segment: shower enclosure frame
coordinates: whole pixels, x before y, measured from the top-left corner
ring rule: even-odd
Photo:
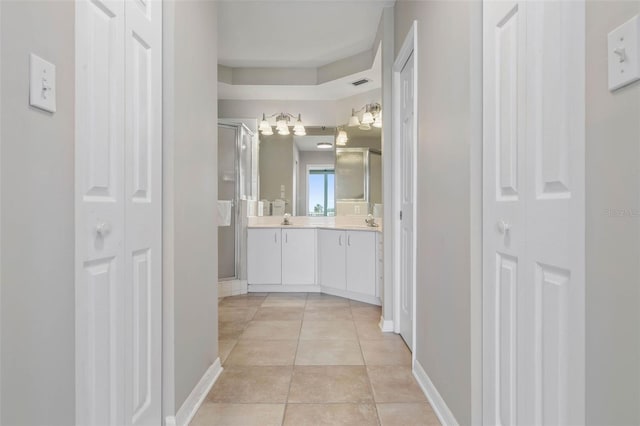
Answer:
[[[235,130],[234,163],[234,194],[232,204],[235,230],[234,233],[235,246],[234,261],[234,276],[228,277],[218,277],[218,281],[246,280],[246,267],[243,272],[242,264],[243,230],[241,212],[242,207],[241,204],[241,182],[245,182],[241,178],[242,145],[244,136],[247,135],[254,139],[255,133],[244,123],[237,120],[228,120],[220,119],[217,126]],[[218,179],[222,178],[219,173]],[[252,152],[252,162],[254,161]]]

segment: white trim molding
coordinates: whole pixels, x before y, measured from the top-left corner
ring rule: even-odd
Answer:
[[[215,362],[208,368],[198,383],[177,412],[175,417],[170,416],[165,419],[165,426],[188,426],[191,421],[202,404],[207,395],[219,377],[223,370],[219,357]]]
[[[418,71],[419,67],[418,54],[418,21],[414,20],[394,61],[392,78],[393,84],[393,116],[392,125],[393,139],[399,141],[401,137],[400,98],[400,74],[404,66],[413,54],[414,68],[414,89],[413,100],[414,116],[419,117],[418,102]],[[393,196],[392,200],[393,206],[393,218],[391,222],[392,228],[394,253],[393,257],[394,291],[393,300],[394,306],[393,321],[395,333],[400,333],[401,322],[400,313],[401,260],[399,247],[401,231],[400,213],[401,209],[401,182],[403,170],[401,164],[400,147],[395,143],[392,147],[393,166],[392,177]],[[412,328],[411,339],[412,361],[416,356],[416,290],[417,228],[416,224],[417,210],[417,161],[418,131],[417,120],[414,120],[413,129],[413,150],[414,154],[413,165],[413,216],[414,220],[413,229],[413,240],[411,246],[413,261],[413,270],[411,275],[412,299]]]
[[[428,400],[440,422],[444,426],[455,426],[459,425],[453,414],[419,362],[414,359],[413,366],[413,374],[415,378]]]
[[[380,316],[379,326],[382,332],[394,332],[394,324],[393,320],[385,320],[383,316]]]

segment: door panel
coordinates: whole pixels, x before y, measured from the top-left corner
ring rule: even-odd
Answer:
[[[346,266],[347,270],[346,279],[346,285],[347,291],[373,296],[375,296],[376,278],[376,251],[375,232],[367,231],[346,231],[347,245]]]
[[[326,230],[318,230],[318,272],[320,285],[346,291],[346,232],[342,231]]]
[[[126,300],[126,359],[125,407],[128,425],[155,425],[161,423],[161,356],[162,292],[161,269],[161,241],[162,227],[161,223],[162,113],[162,82],[161,75],[162,63],[161,52],[162,48],[161,1],[126,1],[125,55],[125,109],[126,113],[125,164],[125,189],[126,193],[125,222],[126,233],[125,244],[126,263],[125,278]]]
[[[124,234],[124,107],[124,3],[120,1],[98,1],[79,1],[76,6],[76,32],[76,142],[75,157],[76,264],[76,388],[77,424],[87,425],[106,424],[125,424],[124,401],[122,397],[124,386],[124,291],[125,261],[122,249]]]
[[[485,424],[584,424],[584,19],[584,2],[484,2],[484,200],[483,377],[483,414]]]
[[[519,341],[522,310],[521,295],[525,286],[522,259],[524,247],[524,202],[521,192],[524,175],[525,106],[524,87],[526,31],[523,21],[524,3],[500,2],[484,8],[484,115],[483,184],[484,188],[483,253],[484,288],[483,293],[483,374],[484,424],[518,424],[518,389],[522,385],[519,376]]]
[[[316,231],[312,229],[282,229],[282,284],[288,285],[306,284],[311,285],[315,284],[316,239],[315,234]]]
[[[414,216],[415,184],[414,180],[416,155],[415,149],[416,139],[414,86],[415,82],[414,54],[412,53],[400,73],[400,85],[401,89],[400,102],[401,135],[400,152],[401,176],[400,180],[401,198],[400,250],[400,333],[411,350],[413,346],[413,287],[415,279],[415,229]]]
[[[281,231],[278,227],[277,229],[248,229],[247,254],[247,262],[248,284],[282,284],[282,260]]]
[[[218,125],[218,198],[221,200],[232,200],[231,215],[230,226],[218,226],[218,278],[225,279],[232,279],[237,278],[236,263],[236,226],[237,206],[234,205],[237,198],[236,175],[237,155],[237,129],[229,127]]]

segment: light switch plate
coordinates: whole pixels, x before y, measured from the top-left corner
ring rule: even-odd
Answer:
[[[613,91],[640,79],[640,67],[639,63],[640,51],[640,17],[636,16],[612,31],[608,35],[608,72],[609,90]]]
[[[30,105],[49,112],[56,112],[56,69],[55,65],[31,53],[30,58]]]

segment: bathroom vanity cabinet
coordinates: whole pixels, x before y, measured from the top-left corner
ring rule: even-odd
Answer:
[[[293,291],[323,292],[374,304],[380,304],[381,264],[381,233],[367,229],[358,230],[272,227],[248,229],[247,261],[249,291]]]
[[[372,296],[376,296],[376,232],[328,230],[320,229],[318,233],[318,272],[319,284],[324,287],[347,291]]]
[[[315,260],[316,256],[315,229],[292,229],[266,228],[264,229],[249,229],[248,234],[247,255],[248,261],[247,270],[249,284],[260,285],[315,285]]]

